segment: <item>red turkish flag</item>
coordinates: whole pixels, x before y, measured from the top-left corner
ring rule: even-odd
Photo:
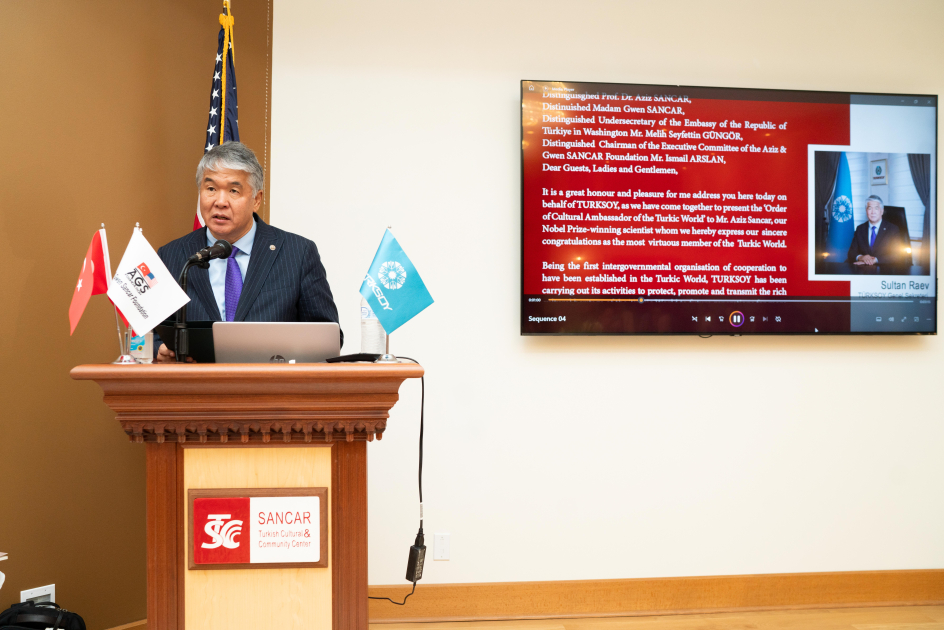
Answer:
[[[198,198],[197,210],[194,218],[193,225],[193,231],[200,229],[205,226],[202,215],[200,211],[199,204],[199,200]]]
[[[94,234],[80,273],[69,310],[70,330],[70,335],[73,333],[82,315],[91,296],[107,293],[111,273],[104,228]]]

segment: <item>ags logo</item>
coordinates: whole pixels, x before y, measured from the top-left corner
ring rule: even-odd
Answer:
[[[125,274],[128,279],[135,288],[139,294],[144,294],[158,283],[154,275],[150,270],[146,263],[142,262],[129,272]]]
[[[211,543],[202,543],[202,548],[209,549],[213,549],[222,546],[228,549],[234,549],[238,548],[240,543],[233,539],[241,533],[242,527],[242,520],[230,520],[224,524],[225,521],[231,518],[231,514],[219,515],[210,514],[208,518],[204,531],[213,539]]]

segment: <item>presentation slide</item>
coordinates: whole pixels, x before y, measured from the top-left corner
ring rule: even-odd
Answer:
[[[936,332],[936,96],[921,96],[536,81],[522,81],[522,334],[823,334],[866,333],[907,334]]]

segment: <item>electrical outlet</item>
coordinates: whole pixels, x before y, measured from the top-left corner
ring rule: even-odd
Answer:
[[[49,585],[27,590],[21,591],[20,595],[21,599],[20,602],[32,601],[36,603],[43,602],[55,602],[55,584]]]
[[[434,560],[444,560],[448,561],[450,558],[450,533],[434,533]]]

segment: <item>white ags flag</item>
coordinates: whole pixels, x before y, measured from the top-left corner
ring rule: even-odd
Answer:
[[[142,234],[141,229],[136,227],[117,269],[107,295],[126,317],[136,335],[143,335],[149,332],[190,300]]]

